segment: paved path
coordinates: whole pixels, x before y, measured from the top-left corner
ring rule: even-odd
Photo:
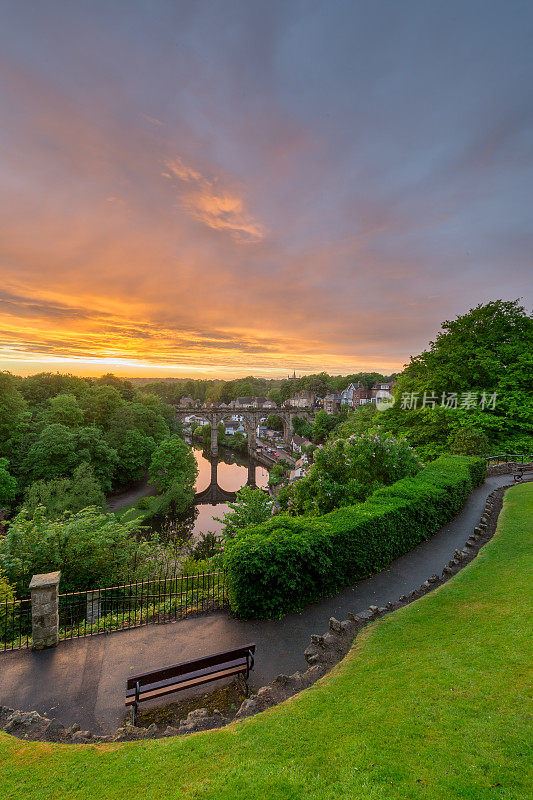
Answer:
[[[357,613],[372,604],[381,606],[416,588],[433,573],[440,573],[457,548],[461,548],[479,521],[487,495],[494,489],[509,483],[509,476],[489,478],[470,495],[463,509],[453,520],[430,539],[395,561],[384,571],[345,590],[336,596],[308,606],[303,612],[289,615],[280,621],[240,621],[223,612],[173,623],[156,625],[61,643],[57,648],[39,652],[17,651],[0,655],[0,704],[57,717],[65,724],[77,723],[94,731],[109,731],[117,727],[124,717],[124,690],[126,677],[133,672],[144,671],[253,641],[257,644],[256,666],[251,686],[260,687],[281,672],[289,674],[306,666],[303,654],[313,633],[321,634],[327,629],[329,618],[346,619],[349,612]]]

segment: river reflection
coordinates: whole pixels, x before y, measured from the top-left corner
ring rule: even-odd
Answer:
[[[268,483],[268,471],[264,466],[250,461],[248,456],[235,453],[224,448],[219,449],[218,458],[212,459],[208,452],[193,443],[193,449],[199,472],[195,485],[196,493],[195,505],[185,514],[180,516],[165,515],[151,520],[151,527],[161,532],[165,538],[190,538],[194,540],[201,533],[211,532],[217,534],[221,533],[223,525],[214,518],[222,518],[228,510],[228,503],[234,499],[234,493],[247,484],[266,487]]]

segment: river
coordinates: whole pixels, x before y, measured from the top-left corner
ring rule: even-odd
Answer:
[[[149,526],[173,538],[177,533],[195,539],[202,533],[212,532],[218,535],[224,526],[214,518],[222,518],[227,511],[233,494],[245,485],[254,481],[257,487],[266,487],[268,483],[268,470],[259,463],[251,462],[247,455],[238,454],[225,448],[219,448],[218,459],[212,459],[198,444],[192,443],[193,450],[199,471],[195,484],[196,496],[194,506],[187,512],[179,517],[166,515],[147,520]],[[139,483],[127,491],[109,498],[108,507],[110,511],[116,511],[153,493],[153,489],[146,480]]]

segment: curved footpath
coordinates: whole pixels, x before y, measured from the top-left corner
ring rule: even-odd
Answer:
[[[223,612],[168,624],[160,624],[60,643],[57,648],[39,652],[23,650],[0,654],[0,704],[27,711],[34,710],[50,718],[55,717],[66,725],[77,723],[94,733],[112,731],[120,725],[125,716],[124,697],[126,679],[129,674],[149,670],[250,642],[257,643],[256,666],[250,681],[252,688],[267,684],[279,673],[290,674],[307,666],[303,655],[312,635],[327,629],[330,617],[344,619],[373,605],[382,606],[417,588],[432,574],[439,574],[457,549],[461,549],[479,521],[488,495],[495,489],[510,483],[509,475],[487,478],[482,486],[472,492],[460,513],[430,539],[396,560],[379,574],[357,583],[333,597],[310,605],[300,613],[288,615],[281,620],[240,621]]]

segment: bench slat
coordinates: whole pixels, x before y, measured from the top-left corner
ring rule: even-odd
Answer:
[[[169,685],[165,687],[151,691],[147,691],[140,694],[140,701],[144,701],[153,698],[176,692],[186,688],[205,683],[232,675],[246,672],[246,665],[241,665],[212,674],[206,677],[200,677],[190,680],[184,681],[178,685]],[[133,705],[135,701],[135,696],[127,698],[125,705],[129,706]]]
[[[255,653],[255,643],[228,650],[197,659],[190,660],[176,665],[172,665],[153,671],[131,676],[127,680],[127,689],[135,688],[137,681],[141,687],[146,684],[150,684],[158,681],[176,677],[200,669],[206,668],[220,664],[224,664],[230,660],[241,658],[246,658],[248,652]]]
[[[211,674],[219,673],[223,670],[238,667],[246,671],[247,663],[247,658],[240,658],[231,660],[203,669],[193,670],[181,676],[177,676],[158,681],[155,680],[148,684],[140,685],[140,695],[141,697],[147,692],[172,685],[179,688],[182,683],[200,677],[206,677]],[[131,696],[135,695],[135,687],[126,690],[126,696]]]

